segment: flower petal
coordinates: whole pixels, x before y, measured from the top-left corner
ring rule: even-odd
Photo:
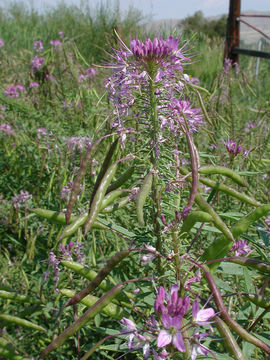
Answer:
[[[165,330],[161,330],[159,333],[157,340],[157,345],[159,348],[164,347],[169,344],[170,344],[172,340],[172,336]]]
[[[183,352],[185,352],[185,347],[182,335],[180,332],[178,332],[174,335],[173,339],[173,343],[175,347],[176,347],[178,351]]]

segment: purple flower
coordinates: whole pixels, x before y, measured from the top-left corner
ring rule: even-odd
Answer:
[[[2,46],[3,48],[5,44],[2,38],[0,38],[0,49]]]
[[[204,346],[200,343],[202,339],[209,336],[209,333],[203,333],[195,332],[192,337],[192,349],[191,360],[195,360],[197,357],[197,355],[203,355],[207,357],[210,350],[206,347]]]
[[[67,139],[67,147],[72,150],[74,151],[77,150],[81,151],[84,149],[88,148],[91,144],[91,139],[88,137],[72,137]]]
[[[2,131],[6,134],[4,135],[12,135],[14,132],[11,125],[4,123],[2,124],[0,124],[0,131]]]
[[[31,67],[34,71],[38,71],[43,65],[45,60],[44,57],[40,57],[36,56],[31,60]]]
[[[166,359],[169,354],[168,353],[164,348],[160,354],[159,354],[153,349],[154,360],[161,360]]]
[[[40,86],[39,83],[35,82],[30,82],[29,87],[30,89],[34,88],[38,88]]]
[[[237,156],[240,152],[241,154],[242,149],[241,145],[239,145],[235,142],[232,140],[228,140],[227,142],[223,141],[224,144],[226,148],[229,153],[230,156],[233,157]]]
[[[190,303],[190,299],[187,295],[184,299],[178,297],[178,294],[179,288],[177,284],[175,284],[171,287],[169,295],[162,286],[159,288],[157,296],[154,305],[154,309],[157,314],[168,314],[171,316],[179,316],[179,315],[183,317],[187,312],[189,308]]]
[[[5,90],[3,92],[6,97],[13,98],[17,98],[19,97],[21,93],[25,91],[25,87],[23,85],[19,84],[17,86],[13,85],[8,88]]]
[[[203,309],[199,310],[199,304],[197,298],[193,303],[192,310],[193,320],[196,324],[204,326],[208,326],[209,325],[209,321],[215,314],[214,309],[210,308]]]
[[[172,343],[176,348],[177,350],[181,352],[185,352],[185,348],[184,341],[182,335],[180,331],[181,326],[182,316],[171,317],[171,316],[167,314],[163,314],[162,317],[162,323],[165,329],[166,330],[160,330],[157,340],[157,345],[159,348],[164,347]]]
[[[62,31],[60,31],[58,32],[60,39],[63,39],[64,37],[64,32]]]
[[[59,50],[61,46],[61,41],[59,40],[50,40],[49,44],[54,47],[55,50]]]
[[[245,240],[240,240],[236,242],[235,242],[232,247],[230,251],[235,251],[235,256],[247,255],[251,250],[251,249],[247,243],[247,241]]]
[[[28,193],[28,191],[21,190],[19,194],[18,195],[14,195],[12,199],[13,205],[15,209],[17,209],[21,208],[22,204],[26,203],[28,200],[32,199],[32,195]]]
[[[42,52],[44,48],[43,45],[42,41],[40,40],[36,40],[38,41],[34,41],[33,45],[33,49],[37,51],[38,52]]]
[[[85,74],[89,76],[90,77],[95,77],[96,76],[96,72],[94,68],[90,67],[91,68],[86,69]]]

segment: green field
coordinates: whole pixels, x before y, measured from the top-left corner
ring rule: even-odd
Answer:
[[[241,56],[238,65],[223,61],[224,39],[191,32],[165,34],[146,33],[142,24],[148,21],[136,8],[122,15],[118,6],[108,5],[92,9],[84,3],[80,7],[60,5],[41,14],[17,2],[7,8],[0,8],[0,322],[0,359],[130,359],[239,359],[267,359],[270,353],[269,235],[270,231],[270,61],[261,58],[259,72],[255,77],[256,58]]]

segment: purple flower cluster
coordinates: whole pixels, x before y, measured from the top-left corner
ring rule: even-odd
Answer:
[[[13,135],[14,133],[12,126],[8,124],[4,123],[0,124],[0,131],[3,131],[5,135]]]
[[[43,45],[43,44],[41,40],[36,40],[38,41],[34,41],[33,45],[33,49],[37,52],[42,52],[44,48]]]
[[[78,261],[76,262],[83,263],[84,259],[84,255],[82,251],[82,247],[85,245],[82,243],[77,243],[79,242],[73,243],[75,242],[70,242],[70,243],[65,246],[64,247],[61,243],[59,247],[60,248],[61,256],[64,260],[73,261],[74,259]]]
[[[60,49],[62,44],[60,40],[50,40],[49,44],[55,49],[53,50],[58,50]]]
[[[94,68],[91,67],[87,69],[86,70],[83,74],[79,74],[78,76],[78,80],[79,82],[83,82],[95,77],[96,76],[96,72]]]
[[[18,98],[21,94],[21,93],[25,92],[25,87],[23,85],[19,84],[17,85],[13,85],[9,87],[5,90],[4,89],[3,93],[6,97],[13,98]]]
[[[199,309],[199,305],[198,300],[194,300],[191,311],[192,313],[192,319],[183,325],[182,324],[183,317],[190,311],[190,300],[189,295],[183,298],[179,297],[179,286],[176,284],[171,287],[170,293],[167,293],[163,287],[160,287],[154,304],[154,310],[157,316],[158,320],[151,314],[150,320],[146,321],[146,330],[138,328],[134,322],[126,318],[121,319],[121,324],[125,327],[122,331],[128,338],[128,348],[131,350],[143,349],[143,356],[147,359],[150,355],[150,345],[155,339],[158,348],[163,350],[159,354],[154,348],[152,351],[155,359],[169,359],[171,354],[168,352],[172,350],[171,346],[180,352],[185,352],[186,348],[184,343],[184,339],[187,335],[186,331],[193,330],[193,334],[189,340],[192,347],[192,360],[195,360],[198,354],[207,355],[211,351],[200,342],[211,334],[207,332],[200,333],[200,326],[209,327],[211,332],[213,331],[210,321],[215,315],[213,308],[205,308]],[[169,344],[170,347],[166,348]]]
[[[61,199],[63,199],[67,201],[69,201],[69,195],[72,189],[74,183],[73,181],[69,181],[66,186],[64,186],[61,190],[60,195]],[[80,186],[80,192],[83,188],[83,186],[81,183]],[[80,196],[79,194],[77,197],[78,201],[80,197]]]
[[[114,103],[114,119],[112,126],[123,130],[125,123],[125,117],[132,115],[132,111],[135,105],[140,105],[140,114],[134,113],[134,118],[143,119],[146,126],[151,127],[149,120],[149,94],[154,87],[155,100],[157,105],[159,124],[158,131],[163,132],[156,135],[159,142],[166,141],[166,136],[170,134],[177,136],[181,135],[184,118],[187,123],[190,131],[195,131],[202,122],[202,115],[199,114],[200,109],[193,109],[189,101],[183,99],[183,90],[187,83],[193,84],[188,75],[183,74],[183,63],[191,60],[183,54],[184,46],[179,50],[179,39],[170,36],[166,40],[161,37],[153,40],[147,39],[143,42],[132,38],[130,45],[130,50],[123,42],[121,51],[116,51],[112,56],[115,62],[107,67],[113,68],[113,73],[106,83],[105,87],[108,91],[110,100]],[[144,96],[137,97],[138,92]],[[144,99],[144,105],[141,104],[142,98]],[[151,144],[155,147],[159,144]]]
[[[60,262],[59,260],[53,252],[51,252],[49,253],[48,264],[50,268],[51,266],[54,278],[53,280],[57,286],[60,277],[59,276],[60,270],[59,266]]]
[[[2,46],[3,48],[5,44],[2,38],[0,38],[0,49]]]
[[[31,60],[31,67],[33,71],[38,71],[43,65],[45,60],[44,57],[40,57],[36,56]]]
[[[15,209],[17,209],[21,208],[22,204],[26,203],[28,200],[32,199],[32,195],[28,193],[28,191],[21,190],[19,194],[15,195],[14,196],[12,199],[13,205]]]
[[[30,82],[29,87],[30,89],[34,88],[38,88],[40,86],[39,83],[35,82]]]
[[[88,148],[91,144],[91,139],[88,137],[71,137],[67,139],[67,146],[70,150],[74,151],[77,150],[81,151]]]
[[[250,151],[251,150],[245,150],[241,145],[234,141],[229,139],[227,142],[223,141],[223,143],[225,146],[229,154],[230,158],[234,158],[235,157],[239,154],[242,153],[243,156],[246,157],[249,155]]]
[[[246,255],[251,252],[251,249],[247,243],[247,241],[245,240],[240,240],[236,242],[235,242],[232,247],[230,251],[234,251],[236,256]]]

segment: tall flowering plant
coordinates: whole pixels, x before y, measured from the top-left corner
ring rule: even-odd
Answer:
[[[129,246],[112,256],[86,287],[71,297],[66,306],[86,300],[89,294],[99,286],[107,291],[88,310],[61,334],[53,340],[41,354],[40,359],[60,346],[96,315],[104,312],[120,321],[118,333],[108,336],[92,346],[82,359],[88,359],[105,341],[116,337],[122,343],[116,350],[122,352],[141,351],[144,358],[161,359],[195,359],[199,356],[218,358],[217,351],[225,351],[217,345],[214,349],[211,343],[217,333],[231,356],[236,359],[246,359],[231,330],[241,338],[260,348],[265,353],[270,354],[270,348],[266,343],[242,327],[230,316],[213,276],[221,261],[227,261],[269,272],[270,265],[264,262],[238,256],[244,254],[239,252],[235,256],[225,257],[240,246],[237,240],[247,229],[250,224],[270,212],[270,205],[262,205],[253,198],[226,185],[209,179],[206,175],[216,175],[227,178],[243,187],[247,186],[245,180],[233,170],[223,167],[201,166],[199,154],[192,136],[203,127],[205,122],[212,123],[205,110],[197,79],[193,79],[184,72],[184,65],[190,62],[191,58],[187,53],[187,44],[179,48],[180,40],[171,36],[164,40],[162,36],[153,40],[147,39],[143,42],[132,38],[129,48],[119,37],[120,50],[114,50],[112,56],[113,62],[106,66],[113,70],[105,85],[113,108],[110,119],[110,130],[96,141],[91,142],[70,190],[65,217],[66,226],[57,241],[62,241],[84,225],[84,235],[95,228],[116,232],[130,241]],[[72,213],[88,163],[92,161],[97,150],[104,139],[112,136],[116,138],[110,147],[102,165],[93,188],[88,212],[74,219]],[[257,208],[229,228],[215,210],[211,203],[219,191]],[[131,201],[135,202],[138,227],[133,232],[115,226],[98,215],[119,209]],[[103,280],[125,259],[139,253],[138,278],[132,273],[133,278],[104,288]],[[135,188],[118,190],[134,174],[134,165],[113,182],[119,163],[133,160],[141,176]],[[207,222],[212,224],[220,235],[209,245],[193,247],[203,226]],[[83,265],[62,261],[62,265],[84,276]],[[150,299],[144,300],[145,282],[150,283]],[[195,223],[201,223],[201,227],[189,242]],[[204,194],[200,184],[212,188],[211,195]],[[122,158],[113,162],[114,156],[122,150]],[[119,306],[115,311],[107,309],[109,303]],[[255,295],[245,294],[252,301],[259,301]],[[121,293],[125,286],[130,286],[129,292]],[[131,293],[133,283],[138,283],[138,287]],[[73,249],[61,246],[62,252]],[[57,265],[57,275],[59,278],[59,262],[54,261]],[[128,191],[126,198],[117,198]],[[147,276],[142,276],[142,269],[143,265]],[[59,289],[60,293],[67,294],[66,290]],[[117,149],[119,141],[123,150]],[[197,98],[200,106],[194,105]]]

